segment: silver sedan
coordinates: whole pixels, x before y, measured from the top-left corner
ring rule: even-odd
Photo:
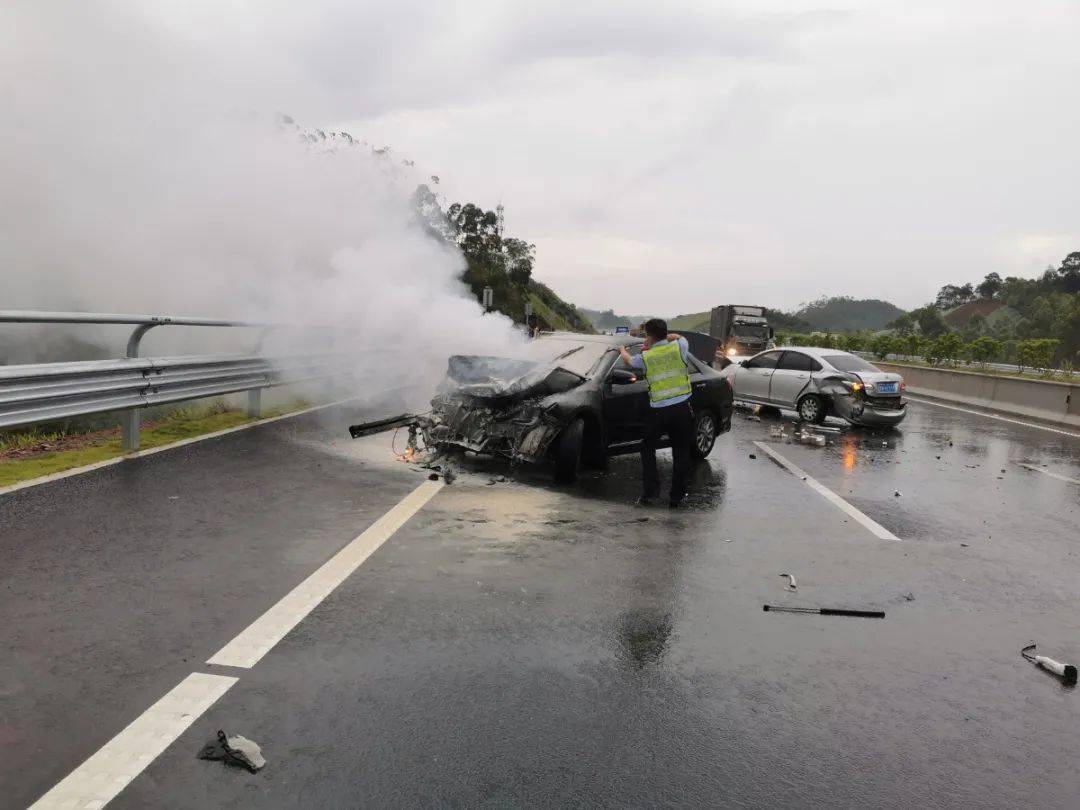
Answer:
[[[812,347],[790,347],[766,351],[726,367],[723,372],[731,381],[736,399],[762,405],[795,410],[803,421],[820,424],[828,415],[838,416],[854,424],[872,426],[892,426],[902,421],[906,413],[906,404],[903,400],[904,381],[900,375],[882,371],[860,357],[845,351]]]

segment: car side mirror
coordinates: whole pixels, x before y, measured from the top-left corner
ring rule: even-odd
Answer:
[[[623,385],[635,383],[638,379],[636,374],[632,371],[628,369],[619,369],[617,368],[612,370],[608,381],[613,385]]]

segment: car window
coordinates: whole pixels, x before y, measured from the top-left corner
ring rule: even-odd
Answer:
[[[781,352],[769,352],[752,358],[744,364],[746,368],[774,369],[780,357]]]
[[[849,354],[836,354],[834,355],[823,355],[823,359],[833,367],[840,371],[851,372],[879,372],[877,368],[861,358],[855,355]]]
[[[778,369],[798,371],[821,371],[822,365],[809,356],[801,352],[786,351],[781,358],[776,367]]]

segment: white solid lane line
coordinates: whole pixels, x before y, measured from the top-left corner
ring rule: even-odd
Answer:
[[[1010,418],[972,409],[941,403],[908,395],[906,399],[911,401],[980,416],[1022,426],[1051,432],[1076,438],[1080,438],[1080,433],[1070,431],[1030,422]]]
[[[1080,479],[1076,479],[1053,472],[1033,465],[1018,462],[1018,465],[1027,469],[1044,474],[1062,481],[1080,485]]]
[[[425,481],[388,512],[262,615],[206,662],[210,664],[244,668],[250,668],[256,663],[436,494],[444,487],[442,481]]]
[[[775,460],[840,509],[865,527],[879,539],[888,540],[899,540],[901,539],[857,509],[838,495],[814,479],[793,463],[767,445],[759,441],[753,441],[756,446]]]
[[[234,677],[193,672],[31,806],[31,810],[51,810],[55,808],[101,808],[116,796],[238,680]]]

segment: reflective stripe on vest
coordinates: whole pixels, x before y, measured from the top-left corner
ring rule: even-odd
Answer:
[[[645,364],[650,403],[657,404],[691,393],[691,384],[687,368],[682,358],[679,344],[675,342],[653,348],[643,352],[642,356]]]

